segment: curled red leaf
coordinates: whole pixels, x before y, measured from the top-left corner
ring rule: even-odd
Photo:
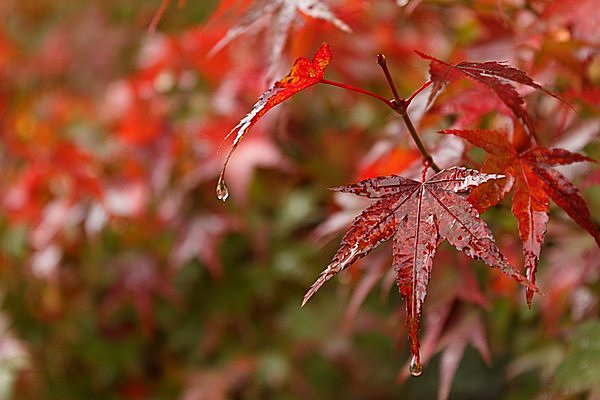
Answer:
[[[217,189],[217,197],[225,202],[228,196],[228,191],[224,181],[224,176],[230,157],[246,134],[255,123],[268,111],[285,100],[297,93],[317,83],[323,79],[325,69],[329,63],[331,58],[331,53],[327,43],[323,43],[315,54],[312,60],[302,57],[297,59],[288,75],[276,82],[271,88],[261,95],[259,99],[248,114],[227,134],[226,139],[233,135],[235,136],[232,146],[226,158],[220,174]]]

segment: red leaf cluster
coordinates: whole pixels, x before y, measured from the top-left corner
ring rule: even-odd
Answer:
[[[561,149],[553,149],[537,146],[521,152],[517,151],[509,141],[505,132],[492,130],[446,130],[441,133],[457,135],[490,153],[481,170],[487,173],[506,173],[506,179],[496,181],[490,184],[483,185],[473,191],[469,199],[481,212],[496,204],[514,189],[512,201],[512,212],[518,221],[519,233],[523,246],[526,274],[531,283],[535,283],[535,274],[548,221],[549,199],[551,198],[576,222],[593,236],[600,246],[600,233],[591,220],[590,212],[578,189],[560,173],[550,167],[585,161],[594,161],[588,157]],[[527,290],[527,301],[531,305],[533,291]]]
[[[473,93],[481,96],[481,88],[492,90],[498,99],[475,109],[476,119],[499,104],[505,106],[522,123],[532,144],[523,151],[523,144],[513,145],[502,132],[491,130],[446,130],[441,132],[461,137],[492,154],[484,163],[482,172],[458,167],[443,170],[428,179],[417,181],[396,175],[384,175],[366,179],[356,184],[335,188],[336,191],[350,193],[377,200],[356,217],[331,262],[304,296],[303,306],[327,280],[369,253],[382,243],[393,238],[393,265],[400,293],[406,304],[406,319],[413,357],[411,373],[418,376],[421,371],[419,335],[421,314],[431,274],[434,256],[440,243],[445,240],[469,257],[482,260],[489,266],[497,268],[526,287],[529,305],[536,290],[535,275],[548,220],[550,197],[600,243],[600,234],[592,222],[589,211],[577,188],[551,166],[591,160],[590,158],[561,149],[549,149],[535,145],[534,128],[523,99],[512,83],[523,84],[550,94],[523,72],[500,62],[460,62],[456,66],[418,52],[421,57],[430,60],[430,74],[432,85],[429,104],[447,84],[465,76],[481,85]],[[376,94],[335,82],[324,80],[323,73],[332,55],[324,43],[311,61],[301,58],[296,61],[290,73],[265,93],[252,109],[228,135],[235,135],[233,145],[224,163],[217,188],[217,196],[224,201],[228,195],[223,176],[230,156],[249,129],[270,109],[296,93],[321,81],[377,98],[406,118],[406,107],[428,83],[407,99],[390,101]],[[519,235],[523,244],[526,278],[511,265],[497,247],[491,232],[479,214],[500,201],[514,188],[512,211],[519,223]],[[462,353],[467,343],[467,338],[462,331],[453,338],[458,344],[454,352],[447,351],[443,357],[445,367],[442,398],[447,397],[450,380],[457,366],[457,353]],[[395,167],[393,154],[366,169],[368,174]],[[359,301],[383,274],[373,273],[363,286]],[[480,328],[471,340],[482,344]],[[384,65],[384,70],[396,97],[392,81]],[[404,166],[408,162],[406,154],[402,154],[401,160]],[[463,195],[474,187],[468,199]],[[418,141],[421,152],[426,152]],[[431,157],[422,153],[425,160]]]

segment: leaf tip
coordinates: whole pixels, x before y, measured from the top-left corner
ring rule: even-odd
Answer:
[[[526,294],[526,300],[529,311],[530,310],[532,309],[533,298],[533,294],[535,294],[529,289],[527,289]]]
[[[341,267],[339,262],[333,262],[328,265],[326,269],[320,274],[318,278],[313,284],[307,292],[304,297],[301,306],[302,308],[314,294],[319,290],[322,285],[343,268]],[[356,253],[350,253],[353,255]]]
[[[301,305],[302,309],[311,298],[318,290],[321,287],[325,280],[323,280],[321,276],[311,287],[304,296]]]
[[[316,64],[322,73],[328,65],[332,57],[332,53],[329,44],[323,41],[319,48],[314,55],[312,62]]]
[[[306,304],[310,298],[311,296],[308,295],[308,292],[304,297],[303,299],[300,307],[303,308]]]
[[[542,291],[540,290],[536,284],[530,281],[524,276],[519,273],[519,277],[514,277],[518,283],[525,287],[528,306],[531,308],[531,304],[533,297],[534,293],[535,294],[543,295]]]

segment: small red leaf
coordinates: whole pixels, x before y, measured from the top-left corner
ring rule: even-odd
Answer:
[[[491,173],[501,171],[506,174],[505,178],[487,182],[475,188],[468,197],[468,201],[481,213],[496,205],[513,189],[515,183],[514,174],[514,166],[504,158],[488,158],[482,165],[481,171],[485,173]]]
[[[251,127],[268,111],[285,100],[297,93],[317,83],[323,79],[325,69],[329,63],[331,58],[331,53],[328,45],[323,43],[314,56],[312,61],[302,57],[296,60],[291,70],[287,76],[276,82],[269,90],[262,94],[257,102],[249,113],[227,134],[226,139],[233,135],[235,136],[232,147],[227,155],[219,177],[219,181],[217,187],[217,194],[218,198],[224,201],[228,196],[228,191],[224,181],[224,176],[227,165],[232,154]]]
[[[463,76],[460,72],[450,67],[450,65],[429,55],[416,51],[419,56],[430,61],[429,72],[431,80],[433,83],[432,88],[428,102],[429,106],[441,90],[448,84],[460,79]]]

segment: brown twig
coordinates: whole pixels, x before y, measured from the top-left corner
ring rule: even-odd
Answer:
[[[392,92],[395,98],[390,102],[393,110],[401,116],[412,138],[425,160],[435,172],[439,172],[441,170],[434,161],[432,157],[420,139],[416,130],[407,112],[408,106],[414,97],[432,83],[429,81],[422,86],[408,99],[401,99],[398,94],[396,87],[394,83],[387,65],[386,59],[383,54],[377,54],[377,62],[382,69]]]

